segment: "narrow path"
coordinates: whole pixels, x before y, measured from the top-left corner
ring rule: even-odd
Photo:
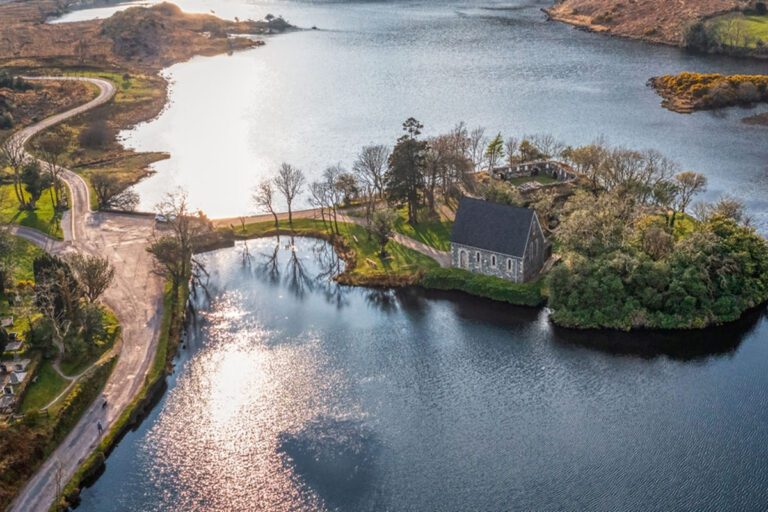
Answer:
[[[79,465],[97,445],[100,439],[96,426],[98,420],[107,429],[140,392],[151,365],[159,337],[162,314],[163,280],[152,272],[154,263],[146,248],[153,233],[154,223],[151,218],[94,212],[90,210],[89,188],[81,177],[66,169],[61,176],[70,190],[71,200],[70,209],[62,219],[64,242],[57,241],[26,228],[16,227],[11,231],[50,252],[57,254],[75,251],[106,256],[114,266],[116,271],[113,284],[105,293],[102,299],[114,312],[121,324],[122,338],[113,350],[119,352],[119,357],[103,392],[108,398],[108,407],[102,408],[100,403],[91,404],[78,423],[62,443],[41,466],[12,503],[10,510],[21,512],[46,512],[55,500],[57,473],[61,472],[61,480],[65,482],[69,480]],[[53,77],[27,77],[31,80],[80,80],[95,84],[99,89],[99,95],[94,99],[74,109],[52,116],[19,131],[14,136],[25,142],[38,133],[58,123],[106,103],[113,98],[116,88],[110,81],[95,78]]]

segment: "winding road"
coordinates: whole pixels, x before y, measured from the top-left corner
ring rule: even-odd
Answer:
[[[154,230],[154,221],[151,217],[90,211],[89,187],[79,175],[64,169],[62,176],[70,191],[71,200],[70,209],[63,218],[64,241],[54,240],[36,231],[20,227],[12,227],[12,232],[49,252],[59,254],[74,251],[108,257],[115,269],[115,280],[101,299],[114,311],[121,325],[123,335],[114,350],[119,351],[119,357],[105,388],[108,405],[103,409],[101,399],[90,406],[67,437],[40,468],[12,503],[10,510],[21,512],[48,511],[56,496],[58,482],[66,483],[86,456],[97,446],[100,437],[96,425],[99,420],[106,430],[141,390],[155,353],[160,331],[163,300],[163,280],[153,272],[153,261],[146,248]],[[36,134],[67,119],[109,102],[117,91],[110,81],[95,78],[63,77],[27,77],[32,80],[80,80],[96,85],[100,91],[97,97],[81,106],[45,119],[18,132],[14,137],[25,143]]]
[[[153,259],[146,249],[154,231],[154,220],[147,216],[90,211],[90,188],[78,174],[66,169],[61,174],[70,191],[71,203],[62,220],[64,241],[56,240],[32,229],[16,226],[10,228],[12,233],[33,243],[52,254],[63,254],[73,251],[108,257],[116,271],[114,281],[101,299],[116,313],[122,329],[121,341],[114,348],[120,355],[104,390],[109,404],[103,409],[101,399],[90,406],[76,426],[25,486],[12,504],[10,510],[20,512],[47,512],[56,497],[58,482],[67,483],[80,464],[96,447],[100,438],[96,425],[99,420],[106,430],[139,393],[151,366],[159,337],[163,303],[163,280],[153,272]],[[45,119],[21,130],[13,136],[24,144],[38,133],[56,124],[111,101],[117,91],[113,83],[103,79],[74,77],[25,77],[30,80],[78,80],[88,82],[98,87],[99,95],[85,104]],[[394,234],[395,241],[435,259],[443,266],[450,266],[450,255],[399,234]],[[294,217],[317,216],[319,211],[294,212]],[[344,216],[344,222],[361,223],[361,219]],[[228,219],[216,223],[225,226]],[[271,216],[264,216],[264,220],[271,220]]]

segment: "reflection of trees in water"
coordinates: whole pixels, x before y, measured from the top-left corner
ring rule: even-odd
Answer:
[[[413,298],[417,296],[434,301],[448,301],[452,304],[455,314],[463,320],[502,328],[512,333],[523,333],[533,329],[541,329],[540,336],[542,340],[566,346],[597,350],[611,355],[640,357],[646,359],[653,359],[661,356],[680,361],[695,361],[711,357],[733,354],[743,341],[755,332],[762,324],[764,329],[768,310],[764,307],[746,314],[740,320],[723,326],[694,331],[642,331],[624,332],[608,330],[578,330],[555,327],[541,309],[511,306],[503,303],[486,300],[455,292],[418,291],[414,289],[407,293],[397,295],[405,312],[420,303]]]
[[[367,304],[386,313],[391,313],[398,310],[399,300],[393,289],[374,289],[366,291],[365,298]]]
[[[278,240],[274,245],[271,251],[259,253],[260,260],[254,269],[257,274],[266,277],[269,282],[274,283],[278,283],[280,279],[280,269],[278,264],[279,258],[278,259],[280,246]]]
[[[768,315],[768,310],[763,307],[758,310],[747,313],[738,321],[722,326],[692,331],[641,331],[628,333],[611,331],[581,331],[552,327],[552,339],[557,343],[580,346],[618,356],[635,356],[648,359],[664,356],[680,361],[695,361],[717,356],[733,355],[743,341],[752,335]]]
[[[297,298],[302,298],[306,295],[307,291],[311,291],[313,287],[313,280],[308,274],[305,266],[301,259],[298,255],[298,251],[292,236],[288,248],[290,255],[289,259],[286,265],[286,285],[289,291],[294,294]]]
[[[334,304],[339,308],[348,304],[347,296],[350,290],[349,288],[339,284],[334,278],[343,271],[343,262],[334,249],[330,244],[322,240],[316,240],[311,249],[315,261],[319,270],[314,279],[316,285],[324,295],[328,302]]]
[[[245,269],[250,269],[252,265],[253,259],[249,249],[247,241],[245,241],[239,246],[242,267]]]

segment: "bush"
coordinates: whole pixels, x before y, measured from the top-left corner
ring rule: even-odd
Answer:
[[[98,119],[82,130],[79,136],[79,142],[81,146],[91,149],[100,149],[106,146],[111,141],[111,136],[109,128],[105,120],[101,119]]]
[[[469,294],[515,305],[535,307],[543,305],[545,301],[540,281],[521,284],[511,282],[500,278],[472,273],[465,270],[450,268],[436,268],[426,272],[419,283],[423,288],[442,290],[452,290],[461,291]]]
[[[7,113],[0,114],[0,130],[6,130],[14,128],[14,120],[11,114],[6,112]]]

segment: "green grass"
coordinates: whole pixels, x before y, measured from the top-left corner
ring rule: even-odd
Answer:
[[[514,186],[518,186],[525,183],[534,182],[540,183],[542,185],[546,185],[559,182],[558,180],[549,176],[540,175],[542,176],[524,176],[512,178],[504,181],[507,183]]]
[[[42,250],[33,244],[21,238],[13,237],[14,243],[12,249],[11,259],[12,263],[12,277],[15,282],[33,280],[33,262],[35,258],[43,254]]]
[[[396,224],[395,229],[397,232],[419,241],[425,244],[441,251],[449,251],[452,226],[452,222],[443,220],[439,221],[432,220],[422,221],[413,226],[407,222],[407,214],[404,209],[397,212],[400,216]]]
[[[50,361],[44,361],[41,366],[37,374],[37,381],[31,384],[27,392],[22,405],[21,411],[25,414],[29,412],[39,410],[48,404],[52,400],[58,396],[67,386],[69,382],[60,376],[54,369]]]
[[[712,27],[720,42],[727,44],[733,44],[734,40],[748,38],[746,44],[739,42],[738,46],[750,48],[757,48],[757,41],[760,40],[766,45],[768,45],[768,15],[746,15],[739,13],[735,13],[718,17],[712,21]],[[738,32],[739,37],[734,37],[734,32]],[[736,25],[731,24],[735,22]]]
[[[0,223],[6,223],[15,224],[35,229],[55,238],[61,239],[63,235],[61,227],[61,213],[55,211],[48,189],[37,202],[35,211],[18,210],[18,202],[12,184],[0,185]]]
[[[453,290],[462,291],[469,294],[516,305],[536,307],[544,304],[546,299],[543,287],[543,279],[526,283],[515,283],[496,277],[472,273],[465,270],[452,268],[439,268],[428,271],[423,277],[419,283],[426,288],[442,290]]]
[[[387,257],[381,259],[378,244],[369,238],[368,233],[362,226],[346,223],[339,223],[340,234],[348,248],[354,251],[354,269],[347,273],[349,279],[344,281],[350,284],[362,284],[387,278],[414,278],[424,271],[439,265],[429,257],[391,241],[386,246]],[[295,219],[293,225],[293,232],[297,235],[311,236],[315,235],[330,236],[331,228],[320,220],[308,219]],[[274,235],[274,224],[270,221],[247,224],[244,232],[240,227],[235,227],[235,236],[242,238],[249,238]],[[280,229],[289,230],[288,222],[281,222]]]

